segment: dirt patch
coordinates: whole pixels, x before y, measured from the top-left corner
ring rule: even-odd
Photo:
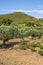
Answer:
[[[14,45],[13,47],[5,49],[0,49],[0,65],[43,65],[43,56],[41,56],[36,52],[31,52],[31,50],[29,49],[25,50],[21,50],[19,49],[19,45],[15,44],[17,45]],[[32,43],[37,41],[41,42],[42,41],[38,39],[36,40],[31,40],[25,38],[26,42],[27,41],[29,40],[28,44],[29,43]],[[20,42],[22,40],[18,39],[13,40],[15,39],[8,41],[12,43],[13,42]],[[36,50],[39,50],[39,48],[36,48]],[[0,45],[2,42],[3,41],[0,41]]]
[[[37,64],[42,65],[43,65],[43,57],[38,54],[34,52],[31,52],[30,49],[25,50],[15,49],[17,50],[13,49],[0,49],[0,65],[39,65]]]

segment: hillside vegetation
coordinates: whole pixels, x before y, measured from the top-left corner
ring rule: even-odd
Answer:
[[[19,23],[22,24],[20,23],[25,24],[23,23],[27,24],[30,22],[32,23],[39,24],[43,24],[39,21],[42,21],[36,18],[26,14],[22,12],[14,12],[14,13],[2,15],[0,15],[0,24],[3,20],[3,19],[7,20],[8,19],[13,20],[11,21],[15,23]]]
[[[36,37],[41,38],[41,37],[43,34],[43,24],[42,19],[38,19],[34,17],[33,17],[21,12],[15,12],[15,13],[3,15],[0,15],[0,40],[1,38],[3,40],[3,44],[6,44],[4,43],[10,39],[17,38],[22,38],[23,41],[24,39],[24,37],[32,36],[32,38]]]

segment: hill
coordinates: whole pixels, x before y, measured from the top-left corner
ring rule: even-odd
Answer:
[[[14,13],[2,15],[0,15],[0,21],[2,21],[4,19],[11,19],[13,22],[18,23],[25,23],[38,21],[38,19],[29,15],[26,14],[22,12],[14,12]]]
[[[43,25],[43,21],[42,23],[43,19],[43,18],[39,19],[34,17],[22,12],[16,12],[8,14],[0,15],[0,24],[2,24],[2,22],[4,19],[7,20],[9,19],[13,21],[12,22],[19,24],[25,24],[23,23],[28,24],[30,24],[28,23],[34,24],[34,23],[38,25]]]

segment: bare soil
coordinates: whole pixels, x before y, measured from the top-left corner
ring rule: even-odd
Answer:
[[[5,49],[7,50],[3,49],[0,49],[0,65],[43,65],[43,56],[40,56],[38,53],[32,52],[28,49],[27,50],[23,50],[15,49],[17,50],[13,49]]]
[[[30,49],[24,50],[20,50],[18,47],[20,46],[16,44],[16,45],[13,46],[13,47],[5,49],[3,48],[4,49],[0,49],[0,65],[43,65],[43,56],[41,56],[36,52],[31,52],[31,50]],[[35,41],[37,40],[31,40],[31,42]],[[38,41],[42,42],[39,40],[38,40]],[[0,42],[1,42],[1,41],[0,40]],[[10,42],[11,42],[11,41],[10,40]]]

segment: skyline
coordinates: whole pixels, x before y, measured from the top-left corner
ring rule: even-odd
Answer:
[[[29,15],[33,16],[37,18],[43,18],[43,0],[1,0],[0,3],[0,16],[2,14],[6,14],[16,12],[24,12]]]

